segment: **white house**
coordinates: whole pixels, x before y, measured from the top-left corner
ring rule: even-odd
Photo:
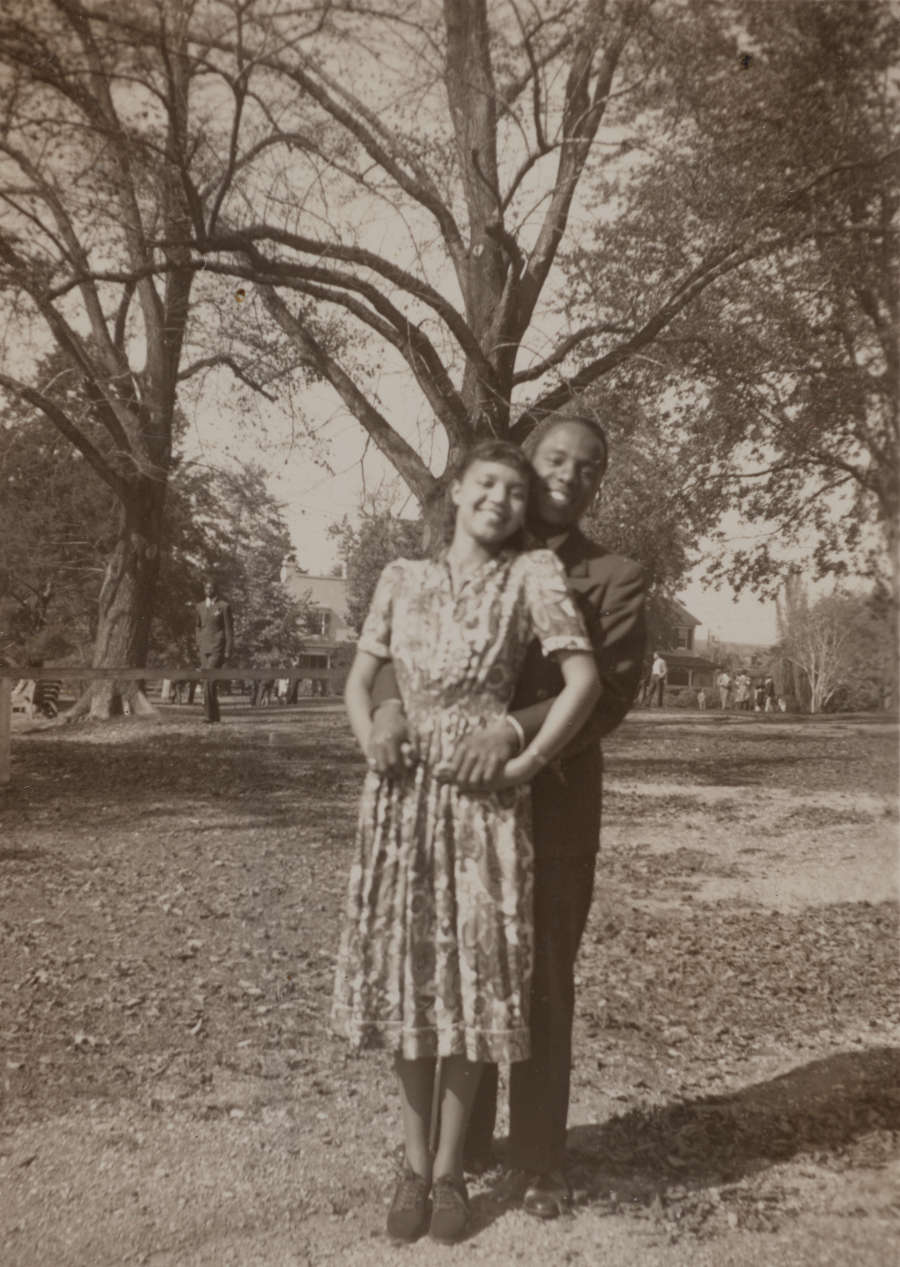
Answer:
[[[298,668],[322,668],[329,669],[346,667],[349,661],[348,647],[357,637],[348,623],[347,604],[347,583],[344,577],[310,575],[302,572],[292,558],[288,557],[282,563],[281,580],[290,595],[299,601],[310,602],[312,610],[312,631],[304,639],[305,649],[298,662]]]

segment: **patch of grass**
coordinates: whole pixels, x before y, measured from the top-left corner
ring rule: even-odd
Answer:
[[[862,825],[871,824],[876,821],[875,816],[862,810],[832,808],[825,806],[800,806],[781,816],[777,827],[782,830],[826,828],[843,825]]]

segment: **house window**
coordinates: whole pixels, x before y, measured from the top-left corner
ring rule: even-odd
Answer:
[[[322,637],[329,637],[330,631],[331,614],[330,609],[314,608],[310,611],[309,618],[309,630],[312,635]]]
[[[330,667],[328,654],[323,653],[319,654],[315,653],[307,653],[299,655],[297,663],[297,667],[301,669],[326,669]]]

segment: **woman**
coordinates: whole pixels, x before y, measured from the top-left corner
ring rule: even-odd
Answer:
[[[429,1233],[438,1241],[457,1241],[468,1228],[468,1206],[462,1175],[462,1145],[482,1063],[525,1059],[529,1049],[527,1007],[532,956],[531,893],[532,849],[524,820],[525,784],[557,754],[590,714],[600,689],[590,642],[568,591],[562,566],[549,550],[518,553],[532,470],[516,446],[490,440],[470,451],[449,490],[456,514],[451,544],[437,559],[390,563],[379,580],[344,693],[350,721],[360,746],[367,755],[371,731],[371,687],[379,665],[390,657],[395,667],[417,761],[407,776],[391,780],[370,770],[364,789],[333,1008],[334,1025],[355,1047],[382,1046],[396,1053],[407,1161],[388,1216],[389,1235],[412,1241],[426,1229],[428,1192],[434,1200]],[[504,767],[506,791],[473,795],[438,779],[440,768],[468,732],[504,716],[527,646],[535,636],[559,661],[565,685],[531,745]],[[436,1058],[441,1057],[438,1146],[432,1159],[429,1144]]]

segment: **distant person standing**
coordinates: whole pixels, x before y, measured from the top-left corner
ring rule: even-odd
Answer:
[[[743,670],[736,675],[735,684],[734,703],[739,711],[745,711],[749,709],[751,696],[751,681],[748,675]]]
[[[697,703],[699,711],[705,711],[707,707],[707,698],[705,690],[702,685],[697,692]]]
[[[230,605],[218,596],[216,584],[213,578],[207,578],[204,584],[204,598],[196,607],[195,633],[202,669],[219,669],[231,658],[233,650],[233,619]],[[204,693],[205,723],[219,723],[218,684],[214,679],[204,682]]]
[[[766,676],[763,683],[764,695],[764,712],[773,714],[776,710],[776,692],[774,680],[771,676]]]
[[[664,707],[664,694],[667,677],[667,661],[655,650],[650,673],[649,703],[652,708],[655,698],[658,708]]]
[[[719,693],[720,707],[724,711],[729,705],[729,700],[731,688],[731,676],[724,668],[718,675],[716,679],[716,685]]]

